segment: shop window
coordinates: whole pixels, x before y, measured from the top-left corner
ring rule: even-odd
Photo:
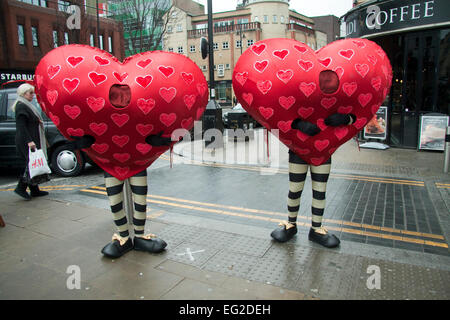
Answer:
[[[439,39],[440,43],[439,48],[439,65],[437,89],[437,112],[449,115],[450,111],[450,56],[448,53],[448,48],[450,48],[450,29],[444,29],[440,31],[440,35]]]
[[[18,41],[19,45],[25,45],[25,40],[24,25],[20,24],[16,25],[18,26]]]

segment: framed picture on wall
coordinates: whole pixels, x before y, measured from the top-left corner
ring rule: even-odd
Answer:
[[[444,150],[446,130],[448,123],[448,116],[432,115],[422,115],[420,125],[419,145],[419,149],[430,150],[435,150],[442,151]]]
[[[386,140],[387,134],[387,106],[381,106],[373,117],[366,125],[364,129],[364,139],[373,139]]]

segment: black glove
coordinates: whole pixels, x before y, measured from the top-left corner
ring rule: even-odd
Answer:
[[[312,123],[305,121],[300,120],[302,119],[297,119],[293,121],[291,125],[291,128],[296,129],[310,136],[313,136],[317,134],[321,131],[319,127],[316,125]]]
[[[329,126],[333,126],[335,127],[343,125],[348,125],[352,123],[356,120],[356,116],[352,114],[351,114],[334,113],[326,118],[324,121],[325,125]]]
[[[77,137],[71,136],[71,138],[75,140],[71,142],[70,142],[67,144],[69,148],[73,150],[89,148],[95,141],[95,138],[89,135],[85,135],[81,137]]]
[[[153,146],[168,146],[170,145],[172,141],[170,137],[162,137],[163,131],[162,131],[156,135],[151,135],[147,136],[145,140],[146,142],[147,143]]]

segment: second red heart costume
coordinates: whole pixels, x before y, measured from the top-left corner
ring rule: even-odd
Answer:
[[[338,147],[356,135],[366,124],[376,112],[388,93],[391,85],[392,75],[391,65],[384,51],[374,42],[364,39],[351,39],[335,41],[316,52],[303,43],[290,39],[267,39],[258,42],[244,52],[236,64],[233,74],[233,88],[238,100],[252,117],[270,130],[279,129],[279,139],[304,160],[312,165],[319,165],[328,160]],[[339,87],[334,93],[328,94],[321,91],[319,81],[319,73],[326,70],[334,71],[339,76]],[[356,115],[357,119],[351,126],[329,127],[323,122],[328,116],[337,112]],[[292,121],[298,118],[315,124],[322,130],[316,136],[309,136],[291,128]]]

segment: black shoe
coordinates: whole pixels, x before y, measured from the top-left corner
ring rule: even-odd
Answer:
[[[31,196],[27,193],[26,188],[27,188],[27,184],[21,181],[20,180],[17,186],[14,191],[17,194],[26,200],[31,200]]]
[[[106,245],[101,251],[101,253],[110,258],[118,258],[125,254],[127,252],[133,249],[133,243],[130,237],[123,245],[122,244],[121,246],[119,240],[115,239],[111,242]]]
[[[308,239],[321,245],[328,248],[333,248],[339,246],[340,242],[340,240],[334,235],[327,232],[326,234],[322,234],[317,232],[313,229],[311,228],[309,232]]]
[[[279,242],[285,242],[291,239],[297,232],[297,226],[292,227],[288,229],[286,229],[286,225],[284,224],[280,224],[280,227],[279,227],[273,231],[272,230],[271,237],[274,239]]]
[[[164,240],[154,237],[148,239],[139,237],[134,237],[134,249],[140,251],[146,251],[152,253],[159,253],[163,251],[167,245],[167,244]]]
[[[47,191],[42,191],[38,189],[40,188],[36,185],[37,186],[30,186],[30,193],[31,197],[36,197],[45,196],[49,194]]]

